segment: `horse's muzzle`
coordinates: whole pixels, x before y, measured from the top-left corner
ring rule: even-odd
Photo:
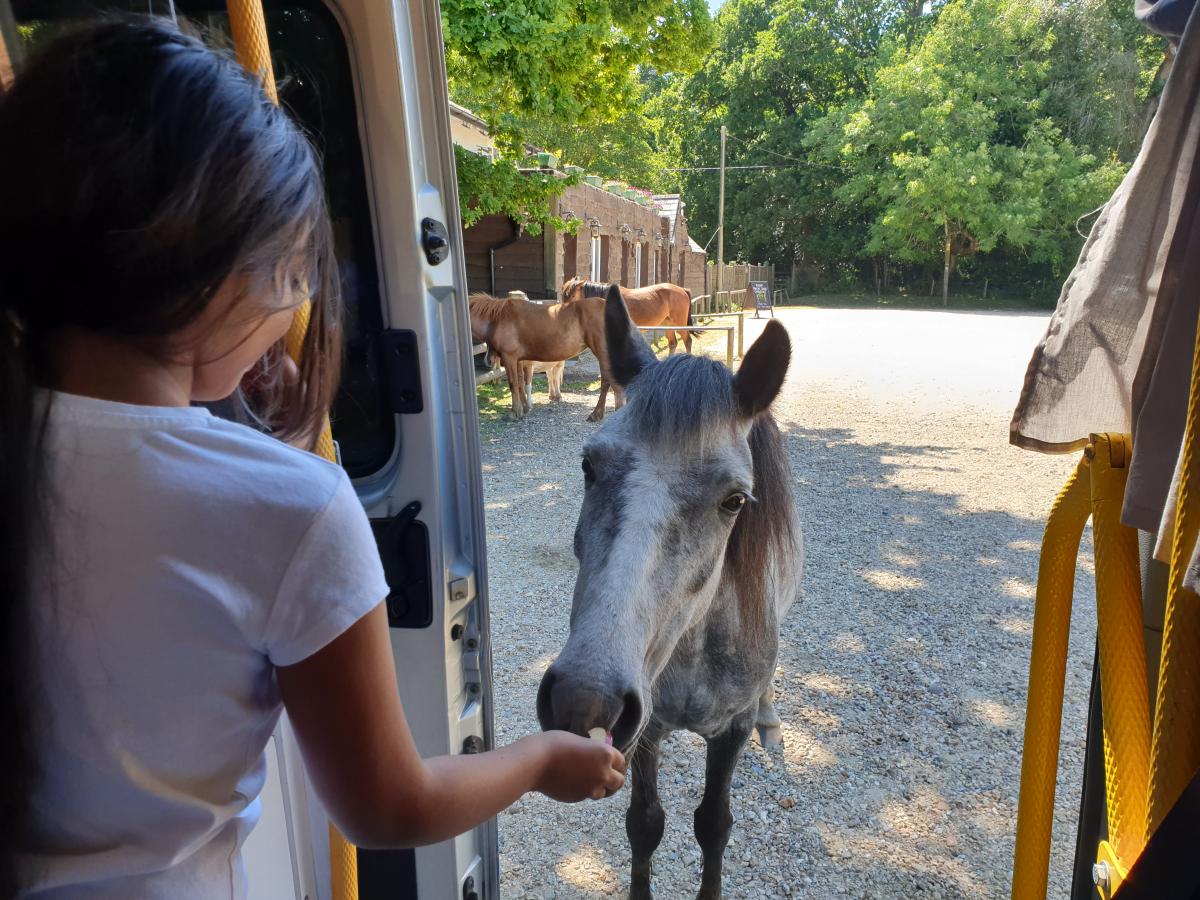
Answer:
[[[565,730],[585,737],[591,729],[602,728],[612,733],[614,747],[626,749],[637,735],[642,723],[643,706],[639,691],[628,685],[609,685],[559,670],[553,664],[542,678],[537,697],[537,714],[542,730]]]

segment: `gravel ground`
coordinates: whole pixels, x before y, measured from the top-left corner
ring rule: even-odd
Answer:
[[[737,821],[725,859],[725,896],[732,898],[992,897],[1009,891],[1037,551],[1044,517],[1074,461],[1018,451],[1007,446],[1007,425],[1030,351],[1044,326],[1044,316],[799,308],[780,313],[794,340],[794,367],[775,409],[786,439],[808,545],[804,595],[785,621],[775,682],[785,726],[783,751],[764,752],[753,738],[737,769],[732,800]],[[529,420],[491,424],[483,433],[498,735],[503,743],[537,729],[534,704],[538,680],[565,640],[575,567],[570,542],[580,503],[579,447],[594,426],[583,421],[596,396],[582,386],[593,373],[584,361],[569,367],[563,404],[548,405],[542,387]],[[588,898],[624,894],[630,861],[623,822],[628,793],[567,808],[532,794],[501,817],[502,893],[507,898]],[[1094,624],[1089,538],[1077,583],[1050,897],[1068,896]],[[662,898],[690,897],[699,884],[699,856],[690,823],[702,789],[703,741],[679,732],[665,743],[661,783],[668,828],[655,859],[655,889]],[[762,327],[750,321],[746,343]]]

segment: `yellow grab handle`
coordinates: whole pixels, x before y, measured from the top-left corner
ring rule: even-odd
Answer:
[[[277,103],[278,97],[269,50],[269,43],[261,0],[227,0],[231,31],[238,60],[246,69],[262,78],[264,90],[271,100]],[[333,900],[358,900],[357,856],[356,848],[343,837],[331,822],[329,832],[331,883]],[[311,305],[306,301],[295,313],[286,340],[288,352],[297,363],[311,316]],[[336,461],[330,425],[326,417],[316,448],[318,454],[331,461]]]
[[[1091,460],[1091,489],[1097,601],[1097,622],[1105,764],[1108,837],[1121,868],[1128,870],[1145,846],[1150,747],[1150,725],[1137,538],[1136,530],[1122,524],[1120,518],[1132,448],[1129,436],[1121,434],[1093,434],[1087,452]]]
[[[1076,561],[1082,532],[1091,512],[1089,466],[1087,459],[1082,459],[1056,498],[1047,522],[1039,561],[1021,773],[1012,887],[1012,900],[1044,900],[1046,895],[1064,690],[1064,683]]]

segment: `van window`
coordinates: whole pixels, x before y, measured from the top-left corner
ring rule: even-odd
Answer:
[[[345,38],[333,14],[318,0],[266,1],[264,5],[274,66],[281,102],[305,128],[322,156],[346,313],[345,369],[332,415],[343,464],[352,477],[362,477],[381,469],[392,454],[396,434],[379,356],[382,308],[372,220],[362,148],[360,142],[354,80]],[[17,36],[5,42],[18,74],[22,59],[58,34],[84,20],[116,11],[170,13],[167,2],[100,2],[81,0],[15,0],[10,8]],[[178,0],[175,5],[178,14],[199,28],[210,44],[230,46],[228,16],[223,2]],[[7,18],[7,0],[0,0],[0,22]]]

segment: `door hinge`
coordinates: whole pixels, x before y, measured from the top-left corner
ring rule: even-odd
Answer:
[[[473,617],[463,634],[463,644],[462,661],[464,684],[468,697],[474,700],[478,700],[482,693],[482,674],[480,662],[482,657],[481,636]]]
[[[387,380],[386,386],[388,399],[392,411],[398,414],[417,414],[423,412],[423,401],[418,339],[414,331],[406,329],[388,329],[380,333],[384,374]]]

